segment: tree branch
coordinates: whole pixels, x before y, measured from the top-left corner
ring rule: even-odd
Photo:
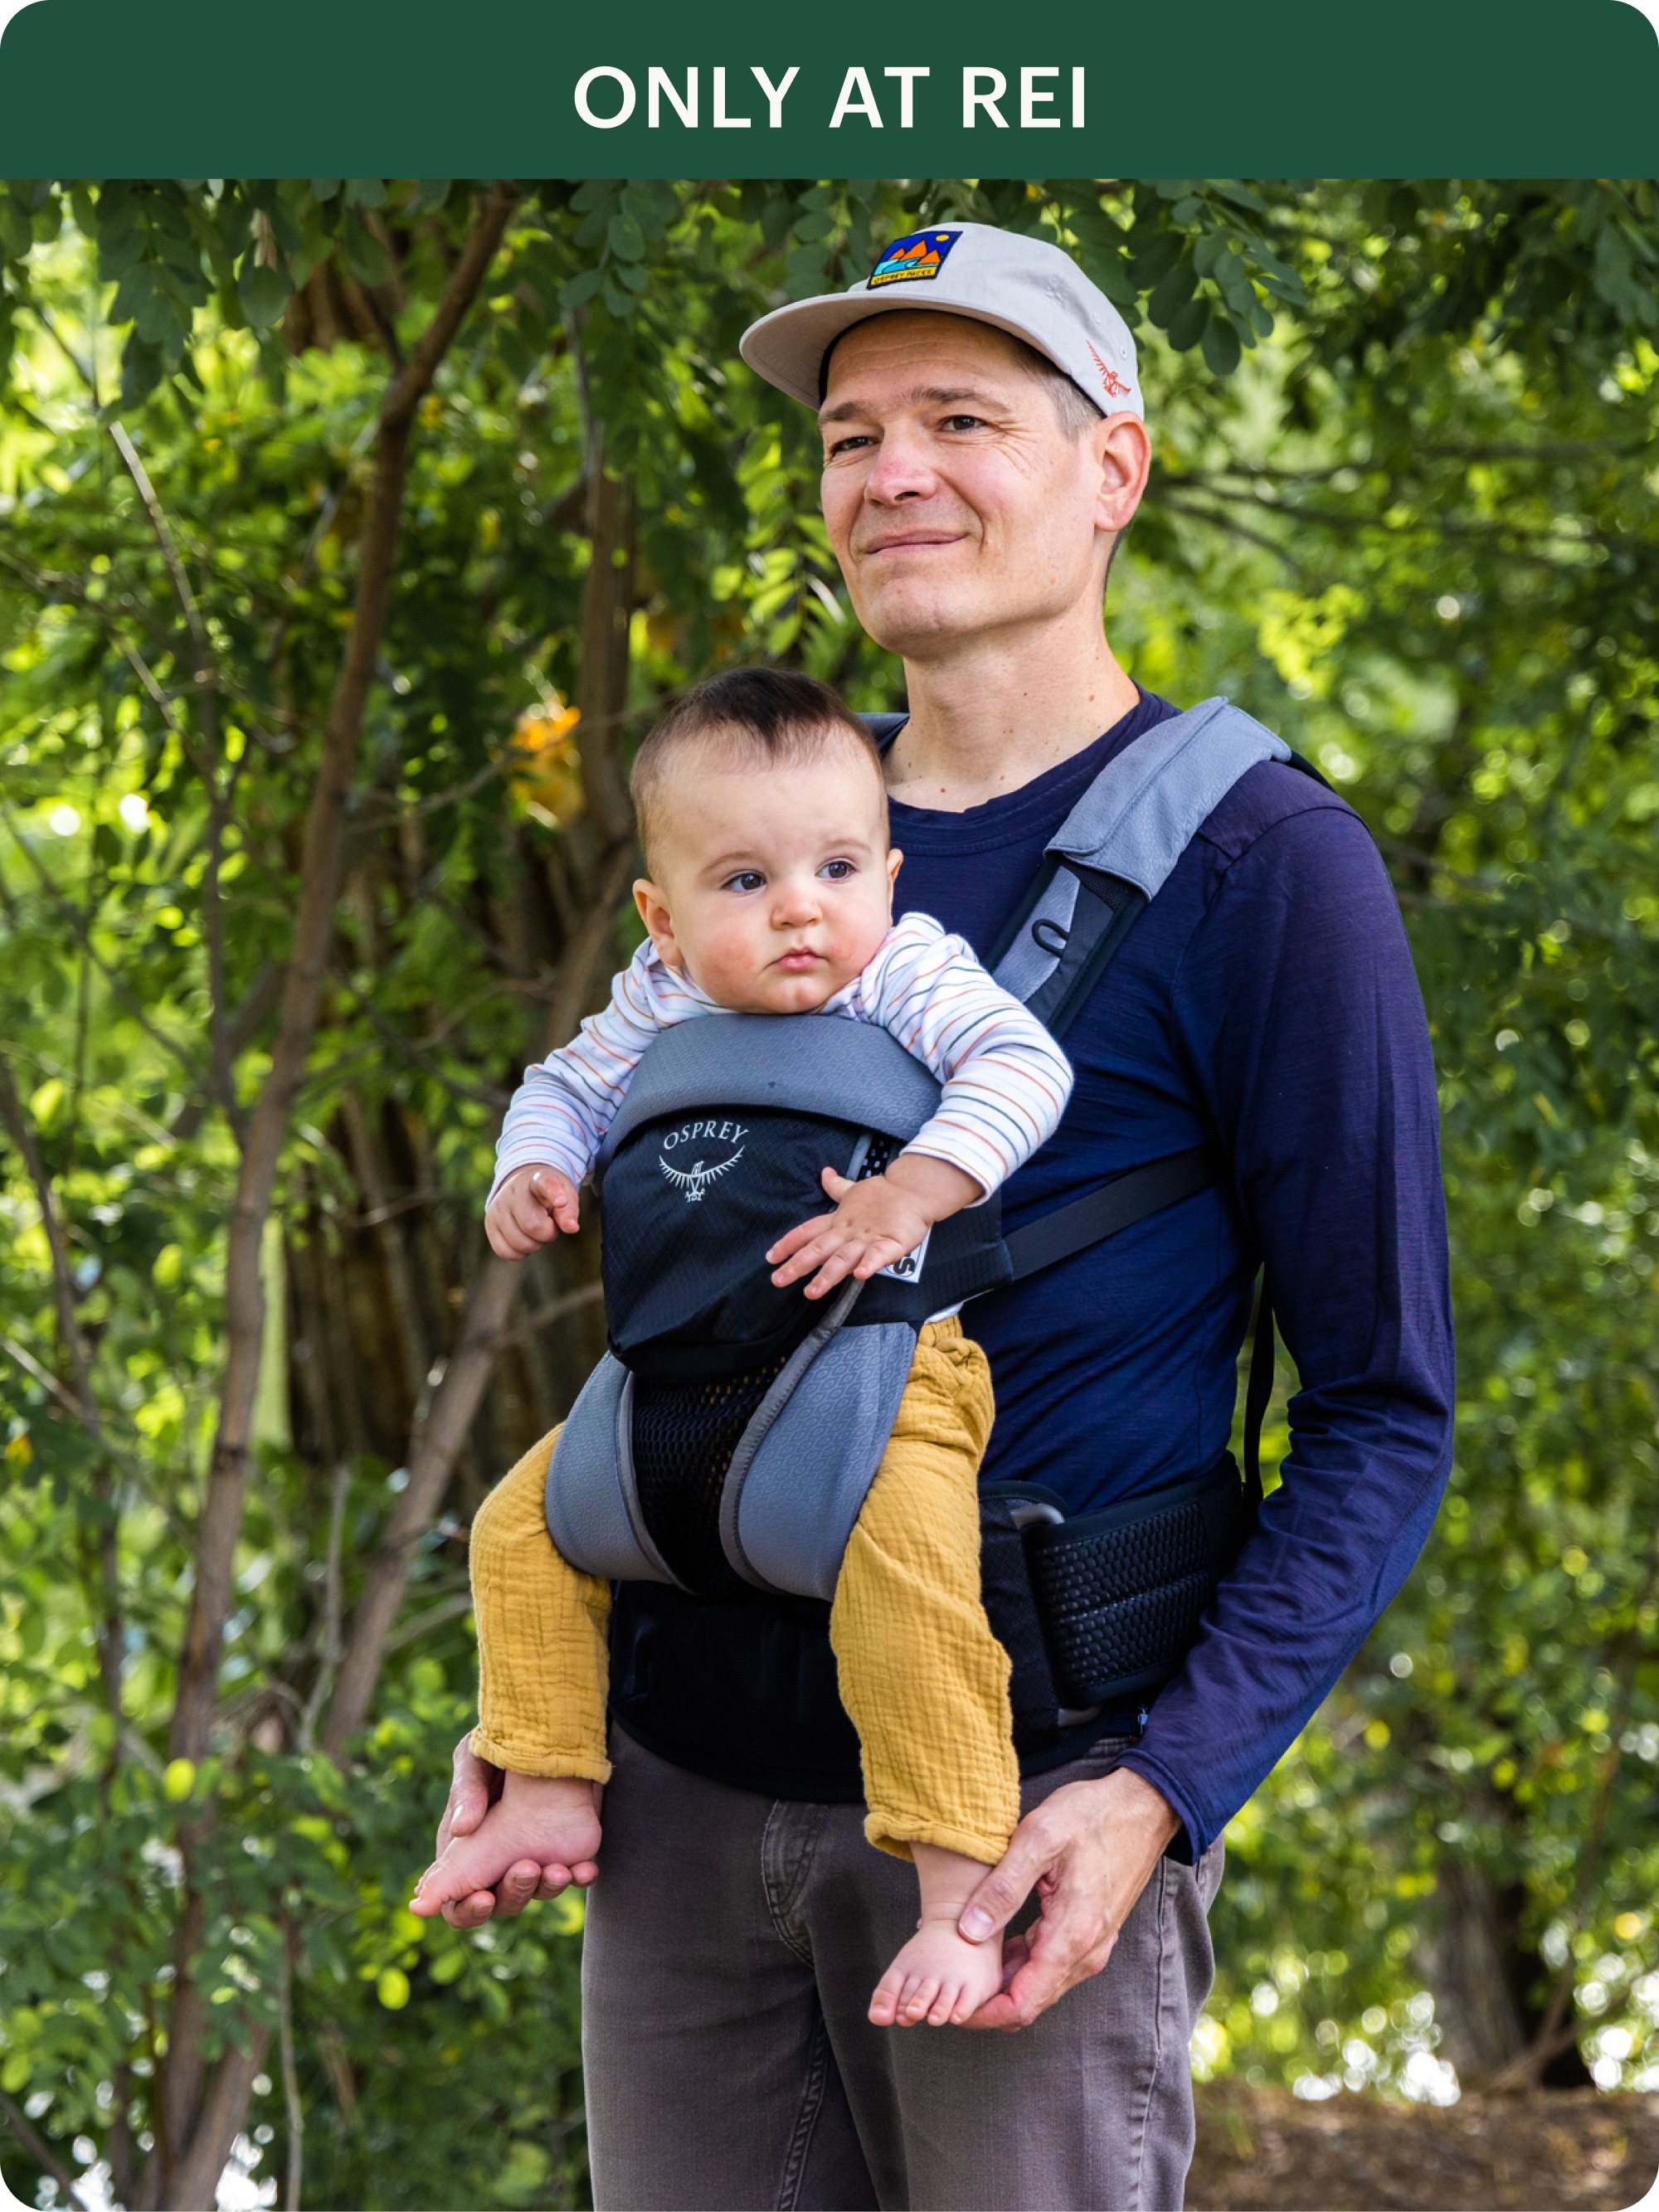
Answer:
[[[71,2203],[84,2209],[88,2202],[76,2178],[27,2119],[21,2107],[5,2093],[0,2090],[0,2110],[18,2141],[42,2168],[54,2180]]]
[[[203,912],[209,981],[209,1042],[214,1091],[234,1133],[242,1134],[232,1077],[228,1029],[222,897],[220,880],[224,834],[237,770],[232,767],[228,790],[222,782],[218,713],[219,668],[210,637],[171,527],[152,483],[121,422],[112,424],[112,435],[145,506],[182,611],[191,641],[196,700],[204,742],[198,769],[206,789],[209,805],[206,865],[203,882]]]

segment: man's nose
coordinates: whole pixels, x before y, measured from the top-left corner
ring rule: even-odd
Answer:
[[[885,430],[874,463],[865,482],[866,497],[879,504],[891,504],[906,498],[927,497],[937,487],[937,476],[925,440],[908,425],[896,425]]]

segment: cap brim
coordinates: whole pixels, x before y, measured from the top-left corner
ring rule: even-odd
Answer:
[[[895,294],[872,295],[864,290],[814,297],[776,309],[750,326],[740,341],[739,352],[747,365],[785,393],[816,410],[820,404],[820,374],[825,353],[836,339],[857,325],[880,314],[901,312],[933,312],[988,324],[1027,343],[1049,361],[1055,358],[1039,337],[1017,321],[945,299],[931,299],[907,288]],[[1062,362],[1054,365],[1069,375]]]

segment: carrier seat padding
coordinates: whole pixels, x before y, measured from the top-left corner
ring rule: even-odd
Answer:
[[[851,1330],[834,1328],[826,1316],[820,1341],[800,1346],[745,1431],[728,1469],[720,1501],[720,1538],[726,1558],[742,1578],[758,1589],[827,1600],[833,1598],[842,1556],[896,1417],[917,1342],[914,1326],[892,1322]],[[550,1533],[563,1557],[585,1571],[613,1579],[682,1583],[653,1538],[642,1508],[634,1462],[632,1410],[636,1380],[608,1352],[589,1377],[559,1437],[547,1471],[546,1510]]]

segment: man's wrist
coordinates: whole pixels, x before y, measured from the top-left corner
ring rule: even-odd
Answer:
[[[1103,1781],[1113,1788],[1113,1818],[1133,1826],[1152,1847],[1152,1856],[1160,1856],[1181,1829],[1182,1820],[1162,1792],[1136,1770],[1120,1766]]]
[[[1156,1786],[1131,1769],[1120,1767],[1095,1783],[1081,1785],[1100,1794],[1097,1804],[1097,1833],[1108,1847],[1111,1884],[1115,1895],[1115,1919],[1125,1917],[1182,1827],[1181,1820]]]

